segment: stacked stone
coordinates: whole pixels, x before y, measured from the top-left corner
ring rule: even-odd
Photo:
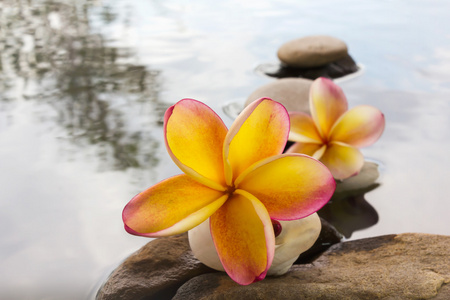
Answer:
[[[267,97],[282,103],[288,111],[301,111],[309,113],[309,91],[313,80],[319,77],[336,78],[341,77],[356,72],[358,68],[353,60],[348,53],[348,48],[345,42],[334,37],[323,35],[309,36],[289,41],[282,45],[277,52],[278,57],[282,64],[277,71],[270,73],[265,72],[267,75],[279,78],[278,80],[269,83],[258,88],[250,94],[245,103],[246,106],[253,101],[262,97]]]
[[[277,53],[278,57],[281,62],[281,66],[275,71],[265,71],[263,66],[262,71],[270,76],[279,78],[294,77],[298,77],[311,79],[315,79],[319,77],[336,78],[341,77],[356,72],[358,68],[355,62],[348,53],[348,48],[345,42],[332,36],[322,35],[314,35],[292,40],[287,42],[280,47]]]

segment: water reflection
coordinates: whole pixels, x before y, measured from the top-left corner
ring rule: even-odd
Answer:
[[[349,196],[345,198],[337,199],[332,199],[318,212],[319,216],[326,220],[348,239],[350,238],[353,232],[367,228],[368,228],[374,225],[378,222],[378,214],[372,205],[366,201],[363,194],[358,194],[360,195]]]
[[[151,127],[160,126],[163,113],[168,105],[157,101],[161,88],[160,72],[134,62],[135,56],[129,48],[109,46],[102,35],[93,33],[90,27],[89,10],[93,3],[81,1],[69,5],[64,2],[52,1],[30,1],[26,2],[6,1],[2,7],[0,46],[1,51],[0,64],[0,81],[2,93],[0,101],[7,102],[20,99],[34,101],[52,108],[56,112],[51,120],[67,130],[65,138],[78,147],[83,147],[87,144],[94,144],[98,146],[97,153],[104,169],[149,168],[157,164],[157,159],[153,153],[159,144],[151,134]],[[115,22],[116,14],[111,6],[104,6],[99,14],[104,23]],[[47,121],[49,112],[42,118]]]
[[[257,72],[262,73],[268,76],[278,78],[285,78],[296,77],[309,79],[313,80],[319,77],[324,77],[334,79],[338,78],[357,72],[359,69],[356,63],[350,55],[327,64],[323,66],[307,68],[299,68],[285,65],[281,63],[276,64],[272,63],[266,63],[259,65],[256,69]]]
[[[116,263],[146,242],[128,236],[124,231],[119,212],[132,195],[158,180],[178,173],[164,149],[154,149],[156,143],[162,143],[161,116],[166,106],[161,100],[174,101],[187,96],[207,102],[217,112],[219,104],[216,100],[242,103],[252,90],[274,79],[252,73],[256,63],[273,61],[278,45],[298,36],[326,33],[347,41],[356,60],[365,66],[364,76],[340,83],[352,105],[372,104],[386,113],[387,127],[380,142],[364,150],[365,157],[374,157],[386,166],[381,187],[363,196],[379,212],[380,222],[368,230],[353,231],[352,239],[401,232],[419,232],[449,234],[447,187],[449,176],[449,58],[450,40],[446,39],[450,2],[439,0],[437,5],[424,5],[416,2],[406,8],[402,2],[371,1],[358,6],[342,1],[336,6],[329,0],[315,2],[297,1],[234,2],[187,1],[1,0],[0,5],[0,155],[2,163],[1,224],[9,230],[3,232],[1,246],[1,299],[80,299],[104,271],[104,267]],[[360,198],[340,203],[352,212],[363,202]],[[157,71],[164,70],[164,90],[161,86],[163,75]],[[149,168],[159,159],[159,166]]]
[[[376,224],[379,218],[376,210],[365,198],[365,194],[377,188],[380,184],[375,181],[379,178],[378,165],[375,163],[366,161],[363,167],[358,175],[349,178],[343,181],[337,182],[336,190],[329,202],[323,208],[318,211],[319,216],[327,221],[336,228],[336,230],[345,236],[345,238],[350,238],[353,232],[368,228]]]

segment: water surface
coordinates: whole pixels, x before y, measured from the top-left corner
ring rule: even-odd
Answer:
[[[195,98],[208,104],[230,125],[232,121],[221,109],[228,103],[243,103],[252,91],[273,79],[254,72],[258,64],[277,61],[276,52],[281,44],[291,39],[313,34],[330,34],[347,42],[352,58],[365,66],[364,73],[356,78],[339,82],[347,96],[350,107],[361,104],[373,104],[385,113],[387,125],[382,138],[374,145],[362,150],[366,157],[380,164],[380,186],[364,196],[379,215],[378,223],[366,229],[353,232],[349,238],[353,239],[393,233],[416,232],[450,235],[449,203],[447,189],[449,183],[450,121],[450,41],[448,12],[450,5],[447,1],[334,1],[222,1],[218,2],[169,0],[165,1],[18,1],[5,0],[0,5],[0,183],[0,222],[4,229],[0,244],[0,299],[81,299],[90,297],[98,284],[121,260],[149,240],[125,234],[121,219],[122,208],[134,194],[163,179],[180,172],[165,151],[162,133],[162,116],[166,108],[182,98]]]

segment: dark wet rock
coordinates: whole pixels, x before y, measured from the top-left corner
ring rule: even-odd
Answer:
[[[370,299],[450,299],[450,236],[444,236],[412,233],[408,234],[390,235],[345,242],[334,245],[311,264],[294,265],[287,274],[277,277],[269,277],[259,282],[246,286],[241,286],[234,282],[224,273],[204,274],[191,279],[178,289],[174,299],[190,300],[223,299],[231,300],[236,299]]]
[[[283,104],[288,111],[301,111],[309,113],[309,92],[312,80],[297,78],[286,78],[273,81],[260,87],[251,93],[245,102],[245,106],[258,99],[264,97],[270,98]]]
[[[348,49],[346,44],[341,40],[334,37],[323,35],[316,35],[314,36],[309,36],[289,41],[282,45],[277,52],[278,57],[285,65],[295,67],[304,68],[319,67],[342,58],[348,54]]]
[[[265,74],[271,77],[280,78],[286,78],[293,77],[309,79],[313,80],[320,77],[324,77],[332,79],[338,78],[357,72],[359,69],[356,63],[351,56],[347,54],[346,56],[326,64],[322,66],[306,68],[302,68],[290,66],[282,64],[263,64],[257,67],[257,71]]]
[[[299,258],[293,264],[301,264],[310,263],[316,259],[321,254],[333,245],[338,243],[342,241],[343,236],[336,228],[323,218],[320,218],[322,227],[320,234],[318,238],[312,247],[306,251],[300,254]]]
[[[120,299],[124,300],[149,299],[155,299],[160,300],[171,299],[179,287],[188,280],[198,275],[206,273],[216,272],[200,262],[193,256],[188,243],[187,233],[181,235],[170,237],[155,239],[148,243],[135,253],[126,259],[110,276],[106,282],[100,289],[97,294],[96,300],[113,300]]]

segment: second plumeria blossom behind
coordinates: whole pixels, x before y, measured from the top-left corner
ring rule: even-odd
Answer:
[[[287,153],[303,153],[318,159],[328,167],[335,178],[342,180],[357,174],[361,169],[364,163],[364,157],[358,148],[369,146],[378,140],[384,130],[385,120],[383,113],[376,108],[368,105],[361,105],[348,110],[348,104],[342,89],[329,79],[323,78],[317,78],[311,86],[309,102],[311,115],[301,112],[290,112],[291,128],[289,140],[295,142],[287,151]]]
[[[209,219],[209,232],[221,264],[230,277],[239,284],[246,285],[263,279],[274,261],[275,235],[272,220],[298,220],[312,215],[328,202],[335,189],[335,182],[329,170],[320,162],[308,156],[300,154],[281,154],[286,144],[290,126],[288,113],[281,104],[270,99],[264,98],[251,103],[237,118],[228,130],[221,119],[206,104],[190,99],[181,100],[166,111],[164,122],[166,148],[173,160],[184,173],[165,180],[135,196],[124,208],[123,215],[126,230],[132,234],[151,237],[168,236],[188,231]]]

